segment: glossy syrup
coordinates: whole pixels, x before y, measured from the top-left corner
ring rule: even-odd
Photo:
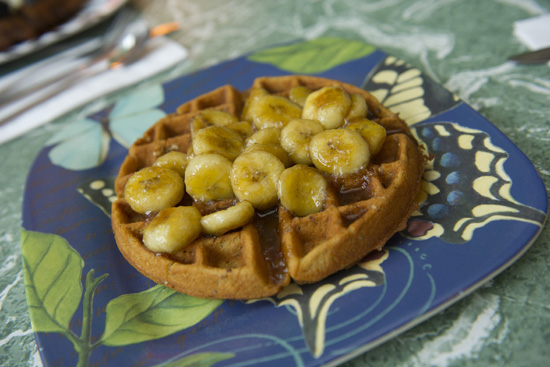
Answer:
[[[275,208],[269,211],[261,213],[257,212],[255,217],[256,227],[258,231],[260,243],[265,260],[270,265],[268,271],[271,280],[275,283],[281,283],[285,279],[287,271],[283,253],[282,254],[281,242],[278,229],[279,225],[278,209]]]

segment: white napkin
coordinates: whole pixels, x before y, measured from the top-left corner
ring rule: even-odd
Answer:
[[[74,109],[109,93],[146,79],[173,66],[187,57],[187,50],[179,44],[164,37],[158,37],[150,40],[143,55],[138,61],[118,69],[105,71],[79,82],[53,97],[39,104],[0,127],[0,144],[17,137],[30,130],[55,119]],[[20,101],[16,101],[0,109],[0,120],[11,112]],[[14,77],[12,74],[0,79],[0,85],[2,80]],[[57,64],[57,68],[63,66]]]
[[[550,47],[550,14],[545,14],[521,20],[514,23],[514,35],[532,50],[537,50],[543,48]]]

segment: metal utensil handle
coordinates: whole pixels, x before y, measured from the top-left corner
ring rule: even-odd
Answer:
[[[89,69],[82,69],[75,73],[72,73],[44,90],[40,91],[40,94],[34,98],[32,98],[18,106],[11,111],[0,120],[0,126],[8,123],[25,112],[37,105],[58,94],[72,86],[80,81],[98,74],[108,69],[108,64],[105,62],[105,67]]]
[[[28,68],[28,72],[19,75],[0,89],[0,108],[18,99],[23,98],[51,84],[59,81],[84,68],[92,66],[103,59],[109,57],[110,52],[115,48],[127,29],[136,18],[135,11],[129,8],[122,8],[113,19],[107,30],[101,38],[86,42],[79,46]],[[27,87],[21,88],[15,87],[24,79],[28,78],[32,79],[41,74],[47,73],[49,68],[56,63],[61,62],[70,62],[77,59],[87,60],[82,62],[80,66],[68,68],[61,73],[57,73],[54,77],[47,77]]]
[[[4,94],[0,96],[0,108],[4,107],[13,102],[19,99],[23,99],[39,90],[47,89],[49,85],[56,84],[66,79],[72,78],[72,76],[81,72],[82,70],[90,67],[102,60],[98,59],[91,60],[88,60],[78,65],[73,65],[73,67],[69,67],[62,72],[55,75],[55,77],[50,78],[46,78],[27,87],[21,88]],[[32,78],[32,75],[28,76]]]

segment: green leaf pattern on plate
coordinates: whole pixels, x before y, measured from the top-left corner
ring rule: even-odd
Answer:
[[[81,302],[83,291],[81,280],[84,263],[82,258],[63,237],[52,234],[21,230],[25,285],[30,316],[34,332],[55,332],[63,334],[72,342],[79,357],[78,366],[86,366],[93,350],[101,345],[118,347],[161,338],[187,328],[198,323],[220,306],[223,300],[211,300],[195,298],[158,285],[140,293],[126,294],[111,300],[107,305],[104,332],[100,340],[92,343],[90,332],[92,321],[93,296],[98,286],[109,274],[103,274],[95,279],[93,268],[86,277],[86,287],[82,303],[82,335],[78,336],[71,330],[70,322]],[[234,355],[209,353],[208,355],[192,357],[202,365],[208,366],[224,359],[230,358]],[[185,363],[184,359],[173,363]]]
[[[270,64],[286,71],[294,73],[313,74],[322,72],[349,61],[361,58],[375,51],[375,47],[359,41],[344,40],[339,38],[318,38],[318,39],[267,49],[254,53],[249,56],[249,60],[257,62]]]
[[[106,327],[102,339],[103,344],[113,346],[126,345],[160,338],[166,336],[195,324],[215,310],[223,301],[200,299],[184,295],[160,285],[158,285],[148,290],[140,293],[123,295],[109,302],[106,309]]]
[[[66,332],[71,319],[79,305],[82,292],[81,276],[84,263],[79,254],[61,237],[55,235],[22,230],[22,249],[27,300],[34,332]]]

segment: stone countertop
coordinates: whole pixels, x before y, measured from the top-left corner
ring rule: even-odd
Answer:
[[[406,0],[364,1],[360,0],[331,1],[327,0],[307,1],[283,0],[279,1],[165,0],[136,0],[135,4],[152,23],[174,20],[181,22],[183,29],[172,37],[188,48],[190,56],[187,62],[158,77],[165,79],[204,68],[254,50],[298,39],[311,39],[323,36],[335,36],[364,41],[380,48],[414,65],[468,103],[507,135],[532,161],[548,189],[550,178],[550,63],[522,67],[505,61],[507,56],[528,50],[513,34],[514,21],[550,12],[550,0],[527,1],[517,0],[458,1]],[[483,287],[430,319],[368,352],[345,363],[346,367],[367,366],[546,366],[550,358],[550,234],[547,225],[532,247],[512,266]],[[25,298],[20,241],[22,197],[26,176],[34,159],[49,137],[71,121],[75,112],[0,146],[0,366],[41,366],[30,323]]]

